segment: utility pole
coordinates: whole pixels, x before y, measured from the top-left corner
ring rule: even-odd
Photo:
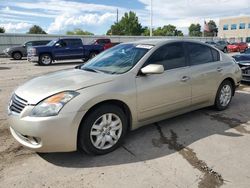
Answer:
[[[117,16],[116,23],[118,23],[118,18],[119,20],[118,15],[118,7],[117,9]]]
[[[150,4],[151,2],[150,9],[150,34],[151,38],[153,34],[152,31],[152,20],[153,18],[152,13],[153,15],[152,6],[152,0],[151,0]]]

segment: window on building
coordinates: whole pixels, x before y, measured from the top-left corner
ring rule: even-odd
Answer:
[[[250,24],[249,22],[248,27],[250,30]]]
[[[239,25],[239,29],[245,29],[245,25],[247,24],[244,23],[240,23]]]
[[[228,24],[226,24],[223,26],[223,30],[228,30]]]
[[[236,30],[237,28],[237,24],[231,24],[231,30]]]

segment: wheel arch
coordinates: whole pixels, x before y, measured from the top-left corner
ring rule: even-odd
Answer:
[[[109,100],[105,100],[95,104],[87,110],[87,111],[82,118],[79,127],[78,125],[77,135],[77,139],[78,141],[79,134],[79,130],[81,125],[85,120],[88,115],[93,111],[99,107],[99,106],[107,104],[111,105],[115,105],[121,108],[122,110],[125,114],[128,119],[128,124],[127,131],[130,131],[132,127],[132,116],[131,111],[128,105],[124,102],[120,100],[116,99],[107,99]]]
[[[226,77],[220,84],[219,86],[225,81],[227,80],[231,82],[233,89],[233,96],[234,96],[236,88],[236,84],[234,79],[231,77]]]
[[[23,58],[23,53],[19,50],[15,50],[17,51],[13,51],[11,54],[12,59],[14,54],[15,53],[20,53]]]
[[[52,60],[53,61],[54,61],[54,57],[52,53],[53,52],[40,52],[38,55],[39,59],[41,58],[39,57],[45,54],[49,54],[51,56]]]

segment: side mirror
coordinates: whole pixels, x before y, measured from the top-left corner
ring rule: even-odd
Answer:
[[[164,72],[164,68],[163,65],[155,64],[150,64],[145,67],[141,69],[141,72],[144,74],[160,74]]]
[[[58,42],[57,44],[56,42],[55,47],[61,47],[61,46]]]

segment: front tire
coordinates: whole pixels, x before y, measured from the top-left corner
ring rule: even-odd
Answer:
[[[214,106],[215,106],[216,109],[221,111],[227,109],[230,104],[233,94],[233,88],[232,83],[228,80],[226,80],[222,82],[217,92],[217,93]]]
[[[17,60],[21,60],[22,58],[22,54],[19,52],[14,52],[12,55],[13,59]]]
[[[43,54],[39,56],[39,65],[44,65],[42,66],[46,65],[44,66],[49,65],[52,63],[52,58],[50,54]]]
[[[81,124],[79,129],[78,140],[78,144],[79,148],[85,151],[86,153],[91,154],[99,155],[108,153],[116,149],[122,142],[126,134],[128,123],[125,113],[118,106],[114,105],[102,105],[91,112],[87,116],[85,120]]]

